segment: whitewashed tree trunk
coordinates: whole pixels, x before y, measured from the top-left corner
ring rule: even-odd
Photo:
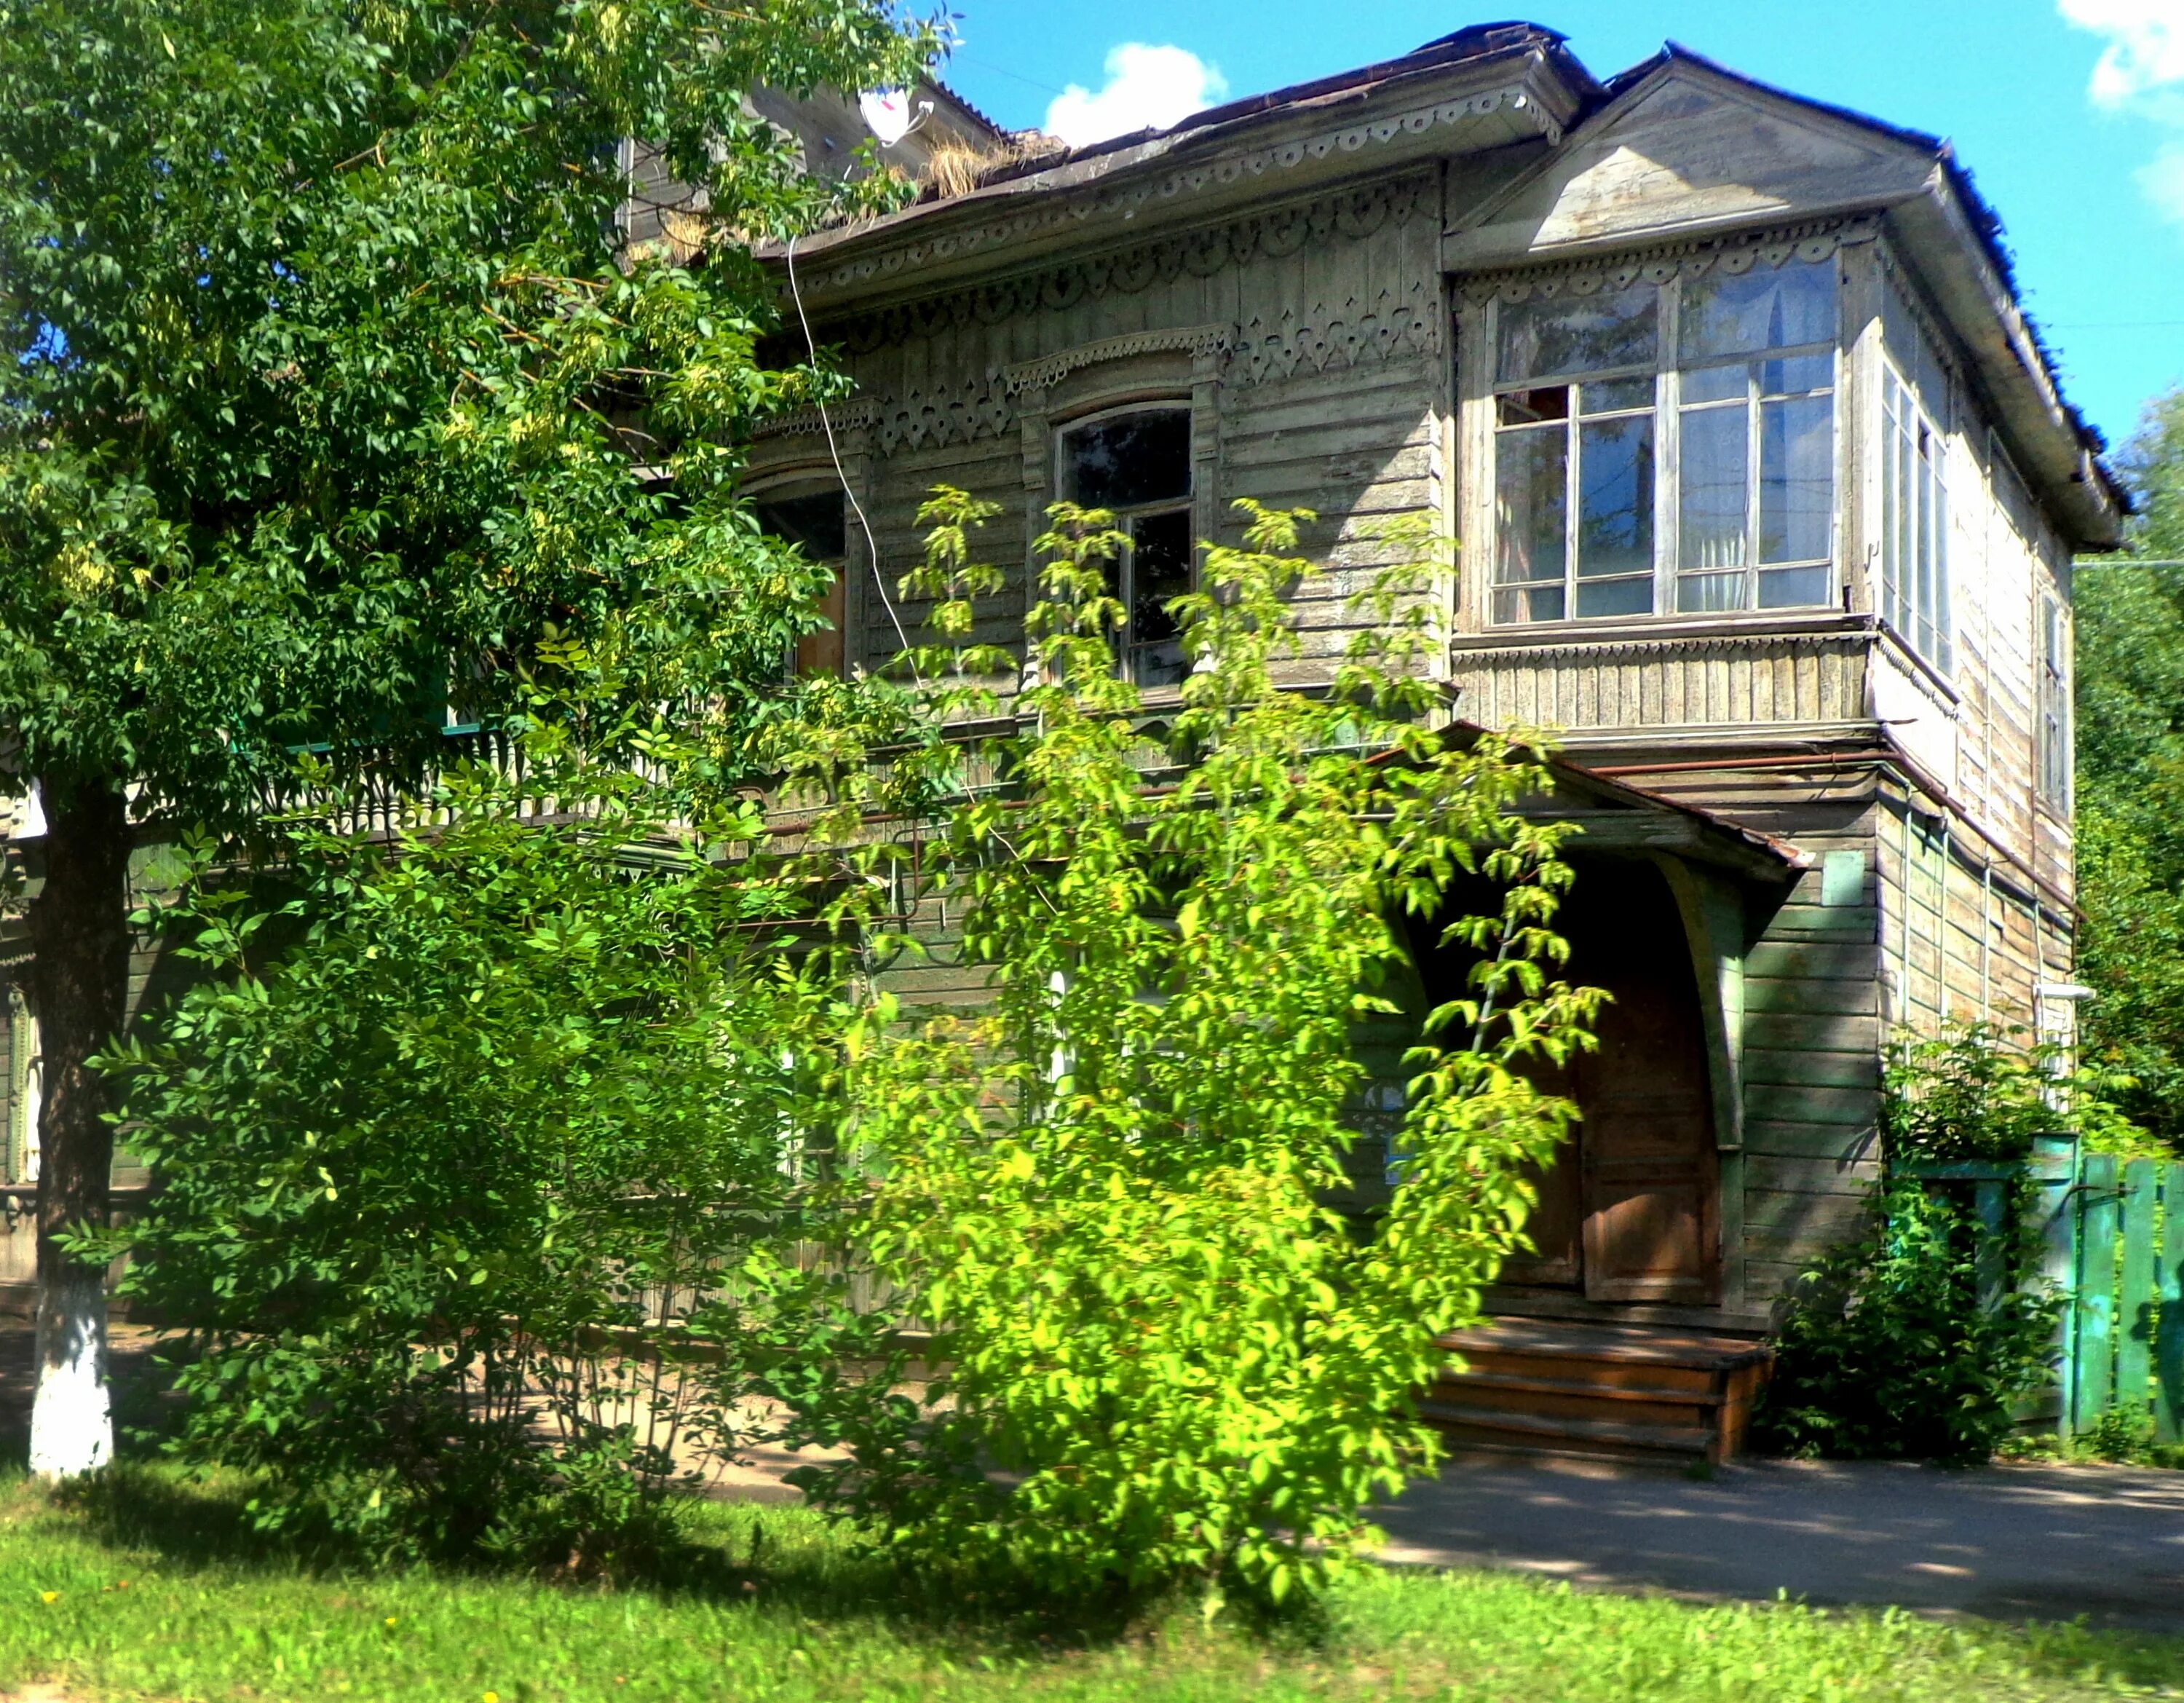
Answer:
[[[42,1072],[37,1241],[37,1381],[32,1415],[31,1466],[49,1479],[93,1471],[113,1458],[114,1435],[106,1383],[107,1307],[103,1269],[80,1265],[66,1251],[61,1237],[75,1227],[103,1228],[109,1222],[114,1140],[103,1080],[90,1061],[117,1035],[125,1014],[128,971],[127,875],[132,835],[120,784],[96,777],[59,784],[43,776],[40,787],[47,822],[44,882],[28,909],[32,989],[40,1027]]]
[[[40,1283],[36,1314],[36,1382],[31,1428],[30,1468],[35,1475],[53,1481],[94,1471],[113,1458],[114,1434],[107,1382],[107,1299],[101,1270],[72,1265]]]

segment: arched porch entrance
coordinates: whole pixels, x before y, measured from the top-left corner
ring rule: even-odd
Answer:
[[[1574,1099],[1584,1115],[1555,1162],[1535,1177],[1540,1199],[1528,1230],[1535,1251],[1505,1262],[1504,1285],[1557,1292],[1594,1302],[1712,1306],[1722,1300],[1721,1168],[1705,1019],[1687,927],[1669,880],[1651,858],[1573,856],[1578,878],[1557,920],[1572,946],[1568,978],[1610,993],[1596,1025],[1599,1048],[1540,1078],[1541,1085]],[[1468,956],[1420,939],[1417,962],[1430,1005],[1462,996]]]

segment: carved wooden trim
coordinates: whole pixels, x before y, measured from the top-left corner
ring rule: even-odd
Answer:
[[[751,433],[752,441],[763,441],[784,437],[825,434],[829,422],[837,435],[866,430],[878,423],[880,410],[878,404],[871,398],[857,398],[829,406],[824,416],[816,405],[796,410],[765,422]]]
[[[1542,132],[1552,144],[1561,140],[1561,128],[1521,87],[1513,87],[1436,103],[1372,121],[1343,127],[1184,168],[1087,202],[1059,193],[1056,204],[1027,207],[979,225],[908,242],[885,253],[843,263],[818,275],[823,288],[836,291],[916,271],[927,265],[981,249],[1003,250],[1046,232],[1127,219],[1206,188],[1278,173],[1340,153],[1352,153],[1474,117],[1508,110],[1537,112]]]
[[[1001,370],[1002,391],[1010,397],[1050,388],[1077,371],[1103,363],[1154,353],[1188,352],[1195,360],[1224,355],[1235,343],[1237,332],[1232,324],[1212,324],[1195,327],[1150,330],[1090,343]]]
[[[1507,645],[1467,643],[1453,653],[1453,665],[1457,670],[1538,664],[1585,664],[1629,658],[1707,655],[1747,655],[1780,649],[1811,650],[1869,648],[1877,636],[1869,628],[1845,632],[1722,634],[1646,639],[1635,638]]]
[[[1335,239],[1365,240],[1391,223],[1404,224],[1415,218],[1439,219],[1439,179],[1429,173],[1413,173],[1314,200],[1273,209],[1049,268],[829,323],[825,336],[857,355],[970,325],[990,326],[1044,310],[1067,309],[1086,299],[1116,293],[1134,294],[1187,274],[1205,278],[1261,257],[1284,258],[1307,246]]]
[[[1779,267],[1793,259],[1808,261],[1828,259],[1846,245],[1873,239],[1878,225],[1870,219],[1832,219],[1785,227],[1756,236],[1695,241],[1664,246],[1648,246],[1644,251],[1604,260],[1591,258],[1474,276],[1462,287],[1466,299],[1477,304],[1496,299],[1513,304],[1533,297],[1585,296],[1642,283],[1662,285],[1678,276],[1696,277],[1716,268],[1738,275],[1759,264]]]

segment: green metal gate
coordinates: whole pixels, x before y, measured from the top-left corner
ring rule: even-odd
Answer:
[[[2006,1227],[2013,1186],[2023,1181],[2038,1252],[2034,1279],[2066,1299],[2057,1326],[2055,1385],[2021,1413],[2025,1423],[2053,1426],[2064,1438],[2089,1432],[2110,1412],[2146,1415],[2159,1442],[2184,1439],[2184,1162],[2120,1159],[2113,1154],[2081,1153],[2074,1139],[2042,1138],[2024,1164],[1924,1162],[1911,1167],[1922,1178],[1970,1189],[1992,1268],[1981,1292],[1996,1294],[2008,1280]]]

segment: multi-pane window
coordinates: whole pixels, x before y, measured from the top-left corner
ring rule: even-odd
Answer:
[[[1682,284],[1679,320],[1680,460],[1676,609],[1691,612],[1806,606],[1830,602],[1834,522],[1836,278],[1832,262],[1753,267],[1742,274],[1710,273]]]
[[[1833,583],[1836,276],[1833,260],[1726,270],[1580,296],[1537,296],[1497,308],[1493,619],[1502,623],[1817,606],[1830,603]]]
[[[1190,591],[1195,557],[1190,412],[1187,408],[1167,406],[1105,415],[1066,428],[1060,438],[1060,495],[1084,507],[1110,511],[1128,541],[1119,560],[1109,565],[1110,589],[1124,610],[1117,659],[1124,676],[1142,687],[1179,684],[1189,673],[1178,627],[1166,606]]]
[[[2057,811],[2067,812],[2071,801],[2072,741],[2070,635],[2068,617],[2061,600],[2044,592],[2041,598],[2038,759],[2038,789],[2041,798]]]
[[[1914,651],[1945,673],[1953,667],[1953,633],[1947,550],[1947,513],[1943,435],[1914,391],[1890,363],[1882,376],[1883,435],[1881,455],[1882,601],[1884,619]]]
[[[791,667],[798,675],[841,674],[844,662],[845,565],[847,552],[846,501],[839,484],[801,491],[790,488],[761,495],[754,505],[762,532],[801,548],[809,558],[834,570],[819,611],[829,625],[798,639]]]

